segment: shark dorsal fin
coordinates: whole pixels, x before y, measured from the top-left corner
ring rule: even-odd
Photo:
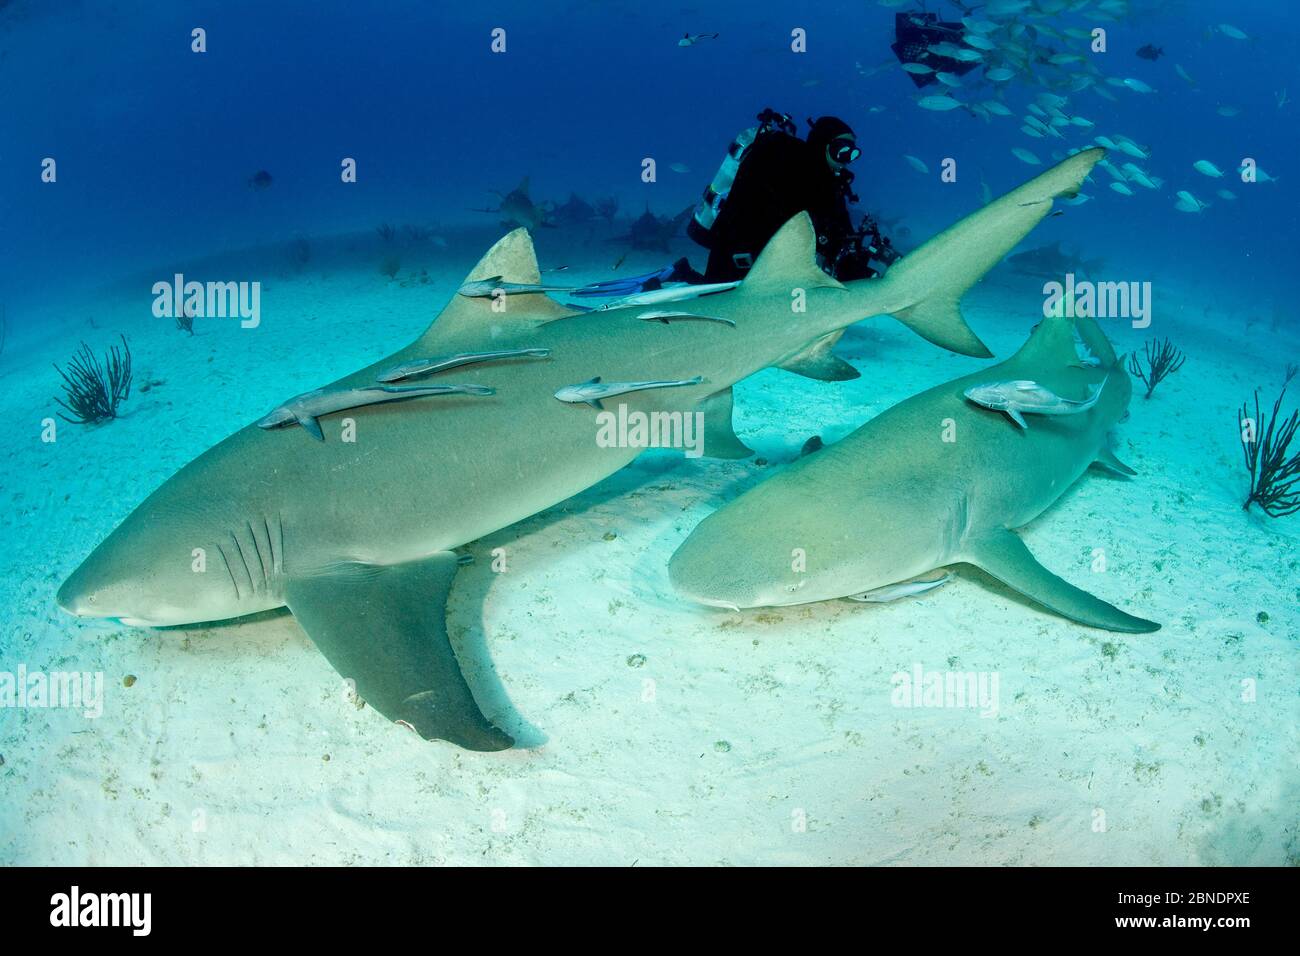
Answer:
[[[816,233],[811,219],[806,212],[801,212],[785,223],[767,244],[743,281],[741,289],[764,290],[825,287],[843,289],[842,285],[819,268],[815,260]]]
[[[1075,321],[1062,315],[1052,315],[1044,318],[1033,330],[1029,338],[1015,355],[1028,359],[1034,368],[1042,370],[1054,370],[1078,364],[1079,357],[1075,339]]]
[[[483,342],[503,333],[576,314],[541,293],[508,296],[504,309],[494,309],[495,297],[470,297],[455,295],[417,342],[422,345],[429,339],[439,343]],[[466,277],[465,282],[492,280],[523,284],[538,284],[542,280],[531,237],[525,228],[517,228],[493,245]]]

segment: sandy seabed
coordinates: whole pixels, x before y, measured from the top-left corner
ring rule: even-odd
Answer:
[[[1257,385],[1270,407],[1297,343],[1208,322],[1200,303],[1171,289],[1151,330],[1106,324],[1118,350],[1137,348],[1148,334],[1170,335],[1190,357],[1118,430],[1117,454],[1140,473],[1129,481],[1092,470],[1021,534],[1043,564],[1163,630],[1127,636],[1084,628],[1045,613],[971,570],[936,592],[884,606],[839,602],[737,613],[686,605],[670,591],[667,558],[704,516],[793,459],[810,434],[833,441],[904,397],[979,366],[930,346],[885,316],[852,328],[837,350],[864,372],[858,381],[822,384],[770,369],[736,387],[736,430],[759,458],[729,463],[654,451],[589,491],[469,546],[479,560],[461,571],[448,608],[449,628],[480,701],[521,743],[511,752],[483,755],[423,741],[345,700],[337,677],[286,611],[189,630],[142,630],[67,618],[52,600],[60,582],[154,487],[197,454],[277,403],[391,352],[422,331],[488,242],[454,246],[387,282],[374,269],[290,268],[263,282],[261,327],[242,331],[233,320],[199,320],[192,339],[149,313],[148,284],[62,303],[41,318],[11,315],[0,408],[12,436],[1,451],[4,626],[0,670],[104,672],[106,697],[101,718],[55,709],[0,709],[0,862],[30,864],[1159,864],[1300,863],[1300,547],[1300,515],[1275,521],[1241,509],[1245,485],[1235,411]],[[50,363],[66,361],[80,338],[105,349],[125,331],[136,359],[136,387],[121,419],[95,429],[60,424],[55,443],[40,441],[59,383]],[[966,317],[1000,357],[1024,341],[1041,299],[999,270],[966,298]],[[891,675],[922,669],[998,675],[998,710],[894,706]],[[605,261],[571,273],[577,281],[610,277]],[[622,270],[656,267],[665,256],[632,256]],[[506,548],[507,572],[493,573],[489,552]],[[1107,554],[1105,573],[1092,570],[1096,548]]]

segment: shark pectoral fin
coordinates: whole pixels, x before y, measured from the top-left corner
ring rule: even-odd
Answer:
[[[777,367],[812,379],[824,381],[845,381],[860,378],[860,372],[851,365],[832,353],[832,348],[843,334],[844,330],[840,329],[816,340],[806,348],[787,359]]]
[[[733,393],[730,387],[707,397],[698,407],[703,416],[704,431],[703,436],[704,441],[703,456],[722,459],[742,459],[754,454],[753,450],[742,443],[735,434],[732,423],[733,407]]]
[[[999,530],[968,542],[961,559],[976,566],[1008,586],[1057,614],[1086,625],[1119,632],[1144,633],[1158,630],[1161,625],[1128,614],[1092,595],[1068,583],[1042,566],[1018,537],[1008,530]]]
[[[425,739],[444,739],[469,750],[494,751],[510,748],[514,740],[489,721],[479,709],[466,682],[445,629],[445,603],[459,563],[456,553],[444,550],[422,560],[389,566],[350,564],[328,573],[289,579],[286,588],[286,604],[310,638],[339,674],[355,681],[357,694],[386,718],[407,724]]]
[[[1137,475],[1136,471],[1118,459],[1112,451],[1107,448],[1102,448],[1093,464],[1115,473],[1131,477]]]
[[[295,420],[300,425],[313,437],[318,441],[324,442],[325,438],[319,422],[315,417],[303,415],[304,416],[296,416]]]
[[[1013,408],[1007,408],[1003,410],[1008,417],[1021,429],[1027,429],[1027,424],[1024,418],[1019,411]]]
[[[591,407],[598,410],[603,410],[604,407],[601,399],[592,399],[584,403]]]

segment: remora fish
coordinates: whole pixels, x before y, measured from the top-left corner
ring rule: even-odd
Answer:
[[[603,312],[627,307],[653,305],[675,302],[686,301],[704,296],[733,290],[740,285],[739,281],[721,283],[699,284],[675,283],[657,289],[636,293],[610,301],[598,307],[595,311]]]
[[[306,454],[295,435],[250,424],[205,452],[162,484],[79,565],[58,590],[58,605],[78,618],[119,618],[129,626],[171,626],[232,619],[287,606],[310,639],[374,712],[432,738],[480,751],[509,748],[514,739],[481,711],[448,638],[444,609],[460,563],[454,549],[513,524],[588,488],[633,461],[639,449],[595,443],[591,418],[553,399],[554,389],[600,368],[611,378],[677,378],[697,368],[714,390],[665,388],[640,393],[639,402],[649,410],[705,412],[704,454],[737,458],[750,454],[731,429],[731,385],[771,365],[832,381],[853,369],[829,351],[843,329],[870,316],[890,314],[933,343],[968,355],[989,354],[957,310],[960,297],[1051,211],[1053,197],[1074,194],[1103,153],[1094,149],[1073,156],[956,223],[875,278],[839,283],[816,267],[816,233],[806,213],[792,218],[770,241],[739,288],[710,298],[711,314],[745,321],[724,337],[706,323],[684,323],[669,336],[638,318],[639,310],[576,314],[543,295],[520,296],[502,313],[488,299],[454,296],[426,332],[400,351],[325,387],[334,391],[368,386],[381,371],[424,356],[506,347],[551,349],[550,360],[463,368],[463,381],[496,386],[496,400],[449,402],[434,414],[400,404],[357,408],[357,442],[328,441]],[[523,285],[541,282],[529,233],[520,228],[501,239],[469,274],[468,282],[498,276]],[[302,709],[319,721],[321,701],[339,697],[330,687],[302,688]],[[807,311],[791,315],[791,289],[804,289]],[[195,548],[208,557],[207,573],[194,573]]]
[[[504,281],[502,276],[493,276],[488,278],[464,283],[458,290],[458,294],[467,297],[490,297],[498,294],[511,295],[528,295],[547,292],[570,292],[578,287],[566,286],[552,286],[535,283],[515,283]]]
[[[848,595],[848,599],[862,603],[890,603],[905,597],[923,593],[933,590],[951,581],[952,575],[945,572],[939,579],[904,582],[888,585],[853,595]]]
[[[599,376],[582,383],[562,387],[554,393],[554,397],[563,402],[574,404],[587,404],[598,409],[603,408],[602,400],[634,392],[656,389],[698,385],[705,380],[698,375],[687,380],[616,382],[603,383]]]
[[[1022,429],[1028,428],[1022,415],[1029,414],[1058,416],[1081,414],[1093,408],[1099,399],[1104,382],[1090,390],[1088,398],[1083,400],[1072,400],[1064,398],[1036,381],[1028,380],[982,382],[967,389],[964,394],[966,398],[975,404],[991,410],[1003,412]]]
[[[539,348],[527,348],[495,351],[463,353],[440,357],[420,358],[399,364],[383,371],[376,376],[377,381],[386,383],[398,381],[418,375],[426,375],[461,366],[518,357],[545,357],[550,355],[549,349]]]
[[[342,411],[431,395],[460,394],[482,396],[495,394],[492,388],[480,385],[446,384],[448,385],[406,386],[375,385],[333,390],[327,388],[317,389],[295,396],[273,410],[256,423],[259,428],[270,429],[293,423],[299,424],[318,441],[325,441],[318,417]]]
[[[800,604],[869,593],[956,564],[972,564],[1053,612],[1081,624],[1124,632],[1150,632],[1160,625],[1128,614],[1063,580],[1041,565],[1012,531],[1045,511],[1094,463],[1133,475],[1108,449],[1107,433],[1125,414],[1131,395],[1130,381],[1094,319],[1046,318],[1016,354],[1001,364],[930,389],[891,408],[834,445],[800,459],[703,520],[674,554],[668,570],[677,593],[704,604],[732,609]],[[1084,414],[1051,419],[1026,432],[1012,429],[964,399],[965,390],[990,378],[1035,378],[1058,390],[1074,390],[1103,380],[1099,401]],[[1110,370],[1075,368],[1074,328]],[[943,440],[937,424],[949,420],[955,440]],[[790,562],[795,547],[807,553],[805,566]]]
[[[675,320],[695,320],[716,322],[726,324],[734,328],[736,324],[734,320],[712,316],[681,311],[653,310],[638,315],[639,319],[647,321],[658,321],[664,324],[668,324]]]

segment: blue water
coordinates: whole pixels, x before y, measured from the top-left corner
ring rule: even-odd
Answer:
[[[970,73],[953,95],[971,107],[997,98],[1013,116],[927,111],[889,49],[897,6],[871,2],[654,4],[600,0],[456,4],[423,0],[187,3],[0,0],[0,310],[9,338],[0,359],[0,419],[17,424],[0,460],[0,677],[20,666],[108,675],[104,722],[57,710],[0,711],[1,862],[456,862],[1293,863],[1297,862],[1296,522],[1246,511],[1235,411],[1257,386],[1267,409],[1297,351],[1300,13],[1281,1],[1131,0],[1119,20],[1095,16],[1123,0],[1031,20],[1056,30],[1105,27],[1109,52],[1085,55],[1113,101],[1081,88],[1063,110],[1092,122],[1043,139],[1019,131],[1048,74],[1064,81],[1084,67],[1024,74],[999,88]],[[683,460],[676,451],[653,451],[594,488],[479,541],[448,608],[449,631],[483,652],[473,666],[521,738],[517,750],[480,756],[422,742],[338,697],[336,676],[287,612],[168,632],[69,618],[53,602],[60,581],[171,473],[281,401],[388,355],[421,331],[503,227],[489,207],[527,176],[534,201],[618,198],[617,223],[534,231],[543,267],[568,264],[580,282],[707,255],[682,236],[664,253],[611,243],[645,208],[669,217],[697,200],[733,139],[768,105],[797,118],[839,115],[857,131],[859,210],[882,214],[905,251],[1100,136],[1129,136],[1150,158],[1111,153],[1164,182],[1123,197],[1098,168],[1084,194],[1033,229],[1021,250],[1061,242],[1072,257],[1102,262],[1106,280],[1152,283],[1151,328],[1107,327],[1119,352],[1171,334],[1189,359],[1149,402],[1135,397],[1115,448],[1138,478],[1082,477],[1024,535],[1053,571],[1165,626],[1154,635],[1117,635],[1076,626],[988,585],[961,578],[930,596],[877,608],[835,601],[734,616],[675,597],[665,572],[670,555],[706,515],[793,461],[813,433],[833,443],[891,405],[980,365],[935,348],[886,318],[853,326],[836,349],[863,377],[832,384],[765,370],[736,385],[736,430],[758,455],[745,461]],[[57,443],[40,438],[64,364],[82,338],[102,352],[124,332],[132,342],[138,385],[120,419],[90,429],[60,422]],[[218,318],[189,338],[152,313],[151,284],[184,267],[189,278],[266,283],[266,319],[254,335]],[[889,700],[890,673],[920,666],[1002,673],[1005,709],[997,721],[939,710],[901,713]],[[999,266],[962,303],[973,328],[1004,358],[1040,316],[1043,278]],[[433,239],[394,242],[404,261],[395,280],[380,275],[380,223],[426,228]],[[1249,156],[1276,182],[1243,183],[1234,171]],[[1207,204],[1194,214],[1174,208],[1181,189]],[[497,548],[509,550],[510,578],[490,566]],[[343,159],[356,159],[358,182],[341,182]],[[1105,840],[1094,829],[1099,808],[1114,822]],[[193,28],[206,30],[207,53],[191,51]],[[683,32],[721,34],[683,49]],[[57,161],[57,182],[41,182],[45,158]],[[1145,43],[1165,50],[1155,63],[1136,55]],[[790,50],[794,29],[807,33],[807,53]],[[1212,179],[1192,167],[1204,159],[1225,173]]]
[[[1276,106],[1278,90],[1300,96],[1295,60],[1300,27],[1284,3],[1136,2],[1132,22],[1107,23],[1110,52],[1093,58],[1105,74],[1142,79],[1156,94],[1117,90],[1114,104],[1083,90],[1069,107],[1097,124],[1045,144],[1017,132],[1017,116],[983,122],[960,111],[930,114],[912,104],[913,86],[896,65],[865,77],[860,73],[888,63],[894,9],[861,2],[793,6],[755,2],[696,5],[390,2],[373,11],[345,3],[45,4],[16,0],[0,8],[0,80],[8,93],[0,127],[0,295],[13,308],[68,283],[108,279],[174,256],[372,227],[379,220],[486,221],[471,212],[530,174],[535,198],[616,194],[627,211],[675,212],[698,197],[731,138],[767,104],[803,118],[835,113],[855,127],[866,153],[855,167],[864,206],[904,216],[921,237],[977,203],[981,177],[997,194],[1033,171],[1008,153],[1013,144],[1033,148],[1042,158],[1101,133],[1120,132],[1150,147],[1152,160],[1138,164],[1167,181],[1162,191],[1121,198],[1098,176],[1094,201],[1038,231],[1031,241],[1065,236],[1142,276],[1168,268],[1249,290],[1250,299],[1293,297],[1297,205],[1287,199],[1298,147],[1294,103]],[[1191,163],[1207,158],[1229,174],[1246,155],[1282,182],[1237,189],[1238,202],[1221,201]],[[1213,205],[1194,217],[1172,209],[1176,189],[1188,189]],[[1005,98],[1018,115],[1038,88],[1016,81]],[[683,32],[720,32],[720,39],[681,49],[675,42]],[[958,160],[958,182],[943,185],[936,174],[944,156]],[[197,25],[207,30],[208,53],[191,53],[189,33]],[[1209,29],[1226,20],[1255,39],[1241,42]],[[1151,41],[1167,52],[1157,63],[1136,58],[1137,48]],[[358,183],[340,183],[342,157],[358,160]],[[40,182],[40,160],[58,160],[58,184]],[[274,176],[270,189],[252,190],[246,179],[263,168]],[[904,152],[923,158],[933,173],[923,178],[902,161]],[[640,181],[645,156],[660,161],[658,182]],[[790,30],[807,30],[807,53],[790,52]],[[492,54],[490,31],[506,29],[506,53]],[[1087,15],[1063,15],[1050,22],[1091,27]],[[1194,89],[1174,73],[1175,62],[1197,81]],[[1241,109],[1233,119],[1215,113],[1223,104]],[[671,173],[669,163],[684,163],[690,174]]]

